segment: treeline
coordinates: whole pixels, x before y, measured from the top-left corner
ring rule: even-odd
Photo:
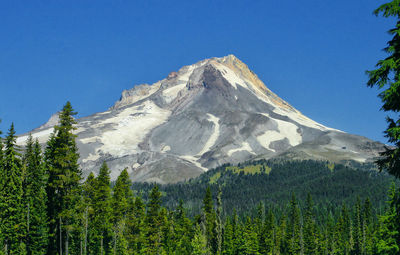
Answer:
[[[357,164],[353,162],[351,166],[346,166],[342,164],[335,164],[323,161],[308,160],[300,161],[259,160],[242,163],[237,166],[224,165],[206,172],[194,179],[182,183],[159,185],[160,190],[164,195],[162,201],[167,208],[172,209],[176,207],[180,199],[182,199],[189,216],[193,217],[201,212],[203,195],[205,189],[210,186],[212,193],[216,195],[220,186],[222,190],[222,195],[224,212],[232,212],[235,208],[239,217],[256,216],[255,207],[261,202],[270,207],[284,209],[291,199],[291,194],[295,194],[300,201],[300,207],[304,208],[308,193],[312,194],[316,207],[316,213],[318,217],[324,217],[331,213],[336,217],[340,212],[340,207],[345,203],[352,206],[357,202],[357,198],[363,201],[368,198],[371,202],[373,213],[380,213],[384,211],[388,188],[395,179],[387,174],[378,172],[373,164]],[[140,195],[146,200],[154,184],[148,183],[133,183],[134,194]]]
[[[153,187],[146,199],[134,194],[127,170],[123,170],[113,186],[110,182],[110,172],[105,162],[101,167],[96,177],[92,172],[84,182],[77,162],[79,157],[73,133],[75,122],[73,118],[74,111],[68,102],[60,114],[60,123],[55,127],[43,153],[38,142],[29,137],[23,154],[16,145],[15,131],[12,124],[4,139],[0,139],[0,254],[191,254],[397,254],[399,250],[399,221],[398,194],[393,185],[390,191],[389,201],[385,213],[377,217],[374,212],[369,199],[359,200],[351,207],[343,204],[337,216],[330,212],[324,217],[319,217],[310,192],[304,202],[296,199],[295,192],[291,193],[287,207],[283,208],[261,203],[256,207],[254,216],[238,215],[235,210],[231,211],[224,210],[223,187],[228,180],[221,176],[217,178],[213,175],[212,183],[205,183],[218,188],[217,195],[213,196],[210,186],[201,191],[202,200],[200,213],[193,217],[188,217],[182,200],[173,208],[168,208],[162,205],[162,193],[157,185]]]

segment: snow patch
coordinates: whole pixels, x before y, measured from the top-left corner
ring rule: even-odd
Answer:
[[[218,63],[214,63],[214,65],[221,73],[226,80],[236,89],[237,89],[237,85],[239,85],[247,89],[247,85],[246,87],[244,80],[239,77],[238,77],[236,73],[229,68],[224,66],[224,65]]]
[[[190,65],[188,68],[188,70],[184,73],[185,74],[179,75],[179,79],[177,80],[184,81],[186,84],[189,80],[190,76],[193,72],[195,68],[195,66],[194,65]]]
[[[180,91],[186,87],[186,83],[181,83],[183,84],[179,84],[173,87],[168,88],[162,91],[162,94],[166,102],[169,103],[174,100],[177,96],[179,92]]]
[[[240,151],[246,151],[254,155],[256,155],[252,149],[248,142],[243,142],[241,145],[241,147],[229,150],[227,153],[227,154],[229,157],[234,153]]]
[[[278,131],[274,130],[268,130],[263,134],[259,136],[257,136],[257,140],[261,146],[274,152],[276,151],[272,148],[270,148],[272,142],[278,141],[287,138],[291,146],[295,146],[301,143],[302,139],[301,135],[297,132],[298,127],[292,123],[285,121],[280,120],[271,118],[272,120],[276,122],[278,127]],[[266,114],[262,114],[269,117],[270,118],[271,117]]]
[[[344,132],[336,129],[330,128],[318,123],[311,119],[305,116],[299,112],[287,111],[281,108],[277,107],[272,111],[274,112],[281,115],[286,116],[300,124],[304,126],[305,126],[317,129],[324,131],[329,131],[327,130],[341,132]]]
[[[53,133],[54,129],[52,126],[51,128],[43,130],[38,132],[32,133],[32,137],[34,141],[35,141],[37,138],[40,144],[46,143],[49,139],[51,134]],[[16,142],[16,144],[22,146],[26,145],[27,140],[29,136],[30,135],[25,135],[23,136],[17,137]]]
[[[179,156],[179,157],[192,163],[201,169],[205,171],[208,171],[208,169],[204,167],[198,162],[197,161],[198,159],[196,157],[188,155],[181,155],[183,156]]]
[[[205,144],[203,148],[197,155],[198,156],[200,156],[205,153],[209,151],[211,147],[215,144],[219,136],[219,118],[209,113],[208,114],[208,120],[214,123],[214,131],[211,135],[208,140]]]
[[[112,118],[107,119],[96,125],[103,126],[107,124],[117,124],[116,129],[105,132],[99,137],[100,140],[103,145],[102,145],[99,150],[109,153],[114,156],[120,157],[134,153],[138,151],[138,145],[152,129],[160,125],[166,121],[170,115],[170,111],[159,108],[152,101],[145,101],[144,103],[138,106],[127,108],[120,112],[119,114]]]
[[[90,153],[89,156],[84,159],[82,159],[83,164],[84,163],[88,161],[94,161],[100,158],[100,155],[98,154],[94,154]]]
[[[96,142],[97,141],[97,137],[88,137],[90,138],[85,138],[78,140],[81,142],[85,144],[92,143]]]

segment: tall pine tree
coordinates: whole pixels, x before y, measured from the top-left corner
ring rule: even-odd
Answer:
[[[131,183],[128,172],[125,168],[121,173],[117,179],[116,183],[113,190],[112,205],[113,214],[112,218],[113,238],[113,254],[120,254],[122,255],[127,253],[128,247],[127,241],[125,236],[126,228],[126,223],[129,207],[130,201],[134,198],[131,189],[130,190]]]
[[[26,237],[26,225],[23,202],[22,199],[23,195],[22,180],[22,164],[20,159],[20,155],[17,151],[16,144],[16,139],[14,126],[12,123],[5,140],[5,146],[3,166],[3,170],[0,174],[1,183],[0,192],[0,220],[1,232],[4,238],[3,248],[5,254],[26,254],[25,235]]]
[[[24,205],[26,210],[27,228],[27,235],[26,242],[28,254],[43,254],[46,252],[48,240],[48,224],[46,204],[47,203],[46,184],[47,180],[40,146],[37,139],[34,143],[31,135],[28,136],[24,158],[25,164],[25,175],[24,186],[25,192],[24,196],[25,198]]]
[[[160,254],[162,249],[161,244],[162,235],[161,228],[162,224],[160,215],[161,203],[161,194],[159,190],[158,185],[155,185],[151,191],[149,198],[150,200],[148,204],[148,208],[146,218],[146,223],[147,227],[146,232],[146,248],[145,250],[146,254]]]
[[[108,246],[111,244],[112,233],[111,222],[110,220],[112,211],[111,204],[110,172],[105,162],[101,166],[98,177],[96,179],[94,195],[94,202],[93,206],[94,220],[93,224],[96,229],[96,239],[97,237],[96,245],[98,249],[97,253],[101,255],[106,254],[112,249]]]
[[[49,221],[49,235],[48,254],[64,254],[68,254],[69,250],[69,243],[71,234],[74,230],[74,222],[77,212],[77,205],[80,200],[80,189],[81,171],[78,164],[79,156],[75,140],[76,136],[72,133],[75,128],[74,125],[76,122],[73,117],[76,113],[68,101],[63,108],[59,115],[59,124],[54,127],[54,131],[50,139],[47,144],[45,155],[46,168],[48,176],[48,184],[46,189],[47,193],[48,201],[47,205]]]

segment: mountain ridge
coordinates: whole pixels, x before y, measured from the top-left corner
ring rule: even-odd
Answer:
[[[172,72],[164,79],[150,85],[142,84],[123,91],[121,97],[109,110],[78,119],[77,130],[77,143],[81,157],[80,163],[85,176],[92,171],[97,172],[102,162],[106,161],[110,165],[112,179],[116,178],[122,169],[127,168],[133,180],[165,183],[176,182],[197,176],[208,169],[213,168],[225,163],[237,163],[256,158],[290,157],[295,158],[309,158],[338,161],[344,160],[371,161],[384,149],[384,145],[360,136],[352,135],[339,130],[327,127],[310,119],[274,93],[241,61],[232,54],[221,58],[210,58],[183,67],[176,72]],[[52,132],[52,126],[46,124],[41,128],[31,132],[43,144]],[[27,136],[23,135],[16,140],[22,146]]]

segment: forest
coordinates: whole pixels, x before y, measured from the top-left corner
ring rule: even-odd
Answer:
[[[115,183],[111,183],[109,169],[104,162],[96,177],[92,172],[84,181],[78,163],[79,156],[75,142],[73,109],[68,101],[59,114],[60,119],[43,152],[39,142],[30,137],[23,151],[16,144],[15,128],[12,124],[0,145],[0,254],[217,254],[396,254],[398,250],[398,193],[393,180],[386,174],[378,174],[371,165],[363,165],[358,170],[351,166],[337,165],[327,162],[303,161],[284,162],[263,160],[243,163],[237,166],[224,165],[188,182],[168,185],[132,184],[126,169],[122,170]],[[389,186],[386,205],[379,204]]]

